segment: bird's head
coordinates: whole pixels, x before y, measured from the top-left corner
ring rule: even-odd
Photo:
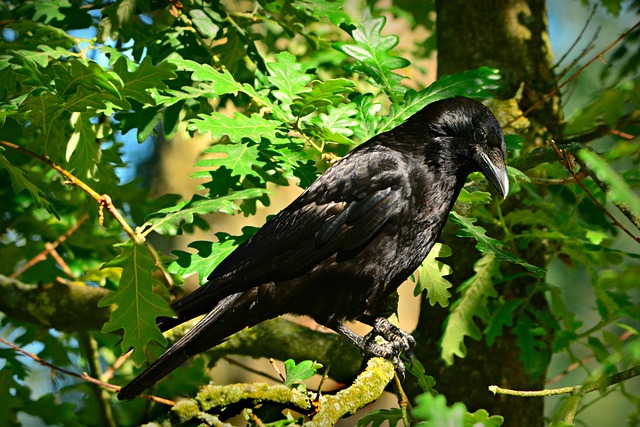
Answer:
[[[434,102],[428,105],[419,113],[421,120],[429,126],[428,132],[449,155],[453,157],[458,172],[465,176],[474,171],[481,171],[504,199],[509,191],[509,183],[505,161],[506,147],[502,131],[497,120],[491,111],[481,103],[472,99],[463,97],[454,97]]]

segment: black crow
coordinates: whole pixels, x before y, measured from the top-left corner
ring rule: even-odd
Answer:
[[[367,356],[380,356],[392,360],[399,371],[405,370],[398,356],[400,351],[409,352],[415,343],[412,337],[372,311],[375,306],[393,292],[423,261],[443,229],[451,209],[469,174],[480,170],[504,198],[508,194],[509,183],[504,159],[506,148],[500,126],[491,111],[479,102],[463,96],[432,102],[401,125],[362,144],[328,169],[300,196],[270,220],[254,235],[238,247],[214,269],[205,285],[173,303],[177,318],[159,318],[158,325],[164,331],[197,316],[207,314],[200,321],[146,370],[120,391],[118,399],[131,399],[167,375],[190,357],[217,345],[239,330],[286,313],[310,316],[316,321],[346,336]],[[355,319],[374,326],[372,332],[361,338],[344,324]],[[372,339],[379,334],[387,340],[381,344]]]

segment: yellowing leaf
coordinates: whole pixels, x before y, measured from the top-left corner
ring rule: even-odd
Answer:
[[[448,289],[453,286],[444,276],[450,275],[452,271],[451,267],[437,260],[436,258],[445,258],[451,256],[452,252],[450,247],[437,242],[419,268],[416,273],[416,285],[414,291],[414,295],[418,295],[425,290],[427,291],[427,298],[431,306],[438,304],[443,307],[449,306],[449,298],[452,296]]]

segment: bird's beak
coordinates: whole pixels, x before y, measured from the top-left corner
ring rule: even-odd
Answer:
[[[485,152],[477,152],[476,160],[482,172],[485,176],[493,185],[503,198],[506,198],[509,191],[509,181],[505,163],[502,155],[498,155],[496,159],[491,159]]]

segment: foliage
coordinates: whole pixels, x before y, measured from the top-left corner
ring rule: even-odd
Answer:
[[[208,215],[255,214],[259,205],[269,205],[274,185],[308,185],[337,158],[357,144],[398,125],[430,102],[459,94],[487,100],[500,85],[500,71],[486,67],[442,77],[430,84],[403,76],[417,72],[374,4],[353,17],[343,1],[258,1],[250,12],[231,2],[120,0],[111,2],[76,0],[12,0],[0,3],[3,27],[0,49],[0,192],[2,207],[0,243],[0,279],[19,271],[20,281],[49,287],[69,280],[111,291],[99,305],[112,307],[111,320],[89,337],[96,347],[84,346],[79,332],[49,330],[46,324],[27,323],[5,312],[1,333],[59,367],[81,372],[82,361],[101,360],[95,366],[113,365],[121,354],[134,347],[131,359],[137,365],[167,341],[155,326],[156,317],[172,314],[167,302],[182,278],[195,273],[201,283],[220,261],[257,229],[246,226],[238,236],[215,228],[215,240],[197,240],[165,257],[160,249],[171,245],[174,236],[208,228]],[[560,162],[554,151],[529,139],[508,135],[511,193],[505,202],[495,199],[480,174],[473,174],[450,216],[461,246],[437,245],[414,276],[416,295],[424,292],[427,303],[447,311],[447,319],[439,340],[440,359],[450,366],[467,355],[465,342],[472,338],[493,345],[506,334],[515,334],[521,361],[531,378],[543,375],[554,354],[581,368],[585,382],[603,378],[639,363],[638,246],[598,206],[615,213],[616,220],[638,236],[640,141],[625,137],[638,133],[637,112],[640,96],[635,55],[616,55],[623,71],[569,119],[563,135],[552,135],[571,161]],[[53,425],[103,425],[110,417],[95,408],[113,407],[119,425],[138,423],[142,414],[163,415],[164,407],[150,412],[138,402],[127,405],[100,398],[86,383],[65,378],[53,392],[32,398],[29,366],[11,350],[0,349],[0,425],[17,425],[25,413]],[[130,183],[122,177],[149,169],[126,154],[139,143],[160,151],[164,140],[196,134],[211,141],[196,163],[194,194],[155,196],[142,172]],[[421,425],[501,425],[502,420],[482,409],[470,414],[461,402],[448,406],[430,374],[436,360],[410,365],[422,391],[414,413]],[[158,392],[170,397],[191,392],[194,384],[203,380],[206,364],[200,359],[160,385]],[[428,15],[433,7],[398,1],[389,12],[433,26]],[[308,360],[297,364],[286,361],[286,386],[298,385],[315,373],[319,365]],[[358,425],[397,424],[405,415],[398,409],[387,409],[366,415]],[[475,257],[473,274],[458,281],[456,258],[469,246]],[[525,278],[527,296],[514,298],[504,292],[509,281]],[[122,384],[132,377],[133,365],[130,360],[115,374],[114,383]],[[579,276],[582,301],[575,301],[570,286]],[[541,297],[551,305],[547,311],[529,303]],[[620,1],[605,1],[608,11],[620,13]],[[417,48],[430,52],[434,42],[432,36]],[[292,423],[279,414],[273,425]],[[623,391],[639,413],[638,401]],[[566,167],[583,181],[579,187]]]

